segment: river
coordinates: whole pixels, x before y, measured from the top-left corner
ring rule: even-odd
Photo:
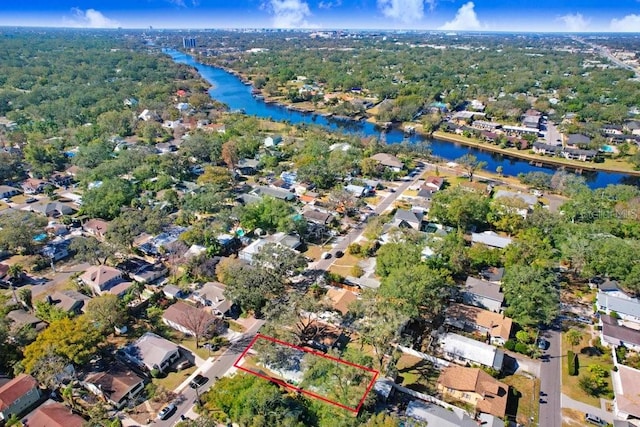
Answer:
[[[367,136],[381,136],[381,129],[368,122],[327,118],[316,114],[294,111],[275,104],[267,104],[261,99],[255,98],[251,93],[252,87],[246,85],[236,76],[222,69],[197,62],[193,57],[173,49],[164,49],[163,52],[170,56],[174,61],[196,67],[202,77],[213,86],[209,91],[211,97],[229,106],[230,110],[243,110],[246,114],[278,121],[285,121],[296,124],[320,125],[330,129]],[[427,141],[433,154],[447,160],[454,160],[466,154],[473,154],[480,160],[486,162],[488,171],[495,172],[498,166],[502,166],[504,174],[510,176],[536,171],[551,173],[555,172],[554,168],[532,166],[529,161],[486,151],[456,143],[427,138],[420,135],[411,135],[409,142]],[[618,183],[640,185],[640,178],[621,173],[584,171],[583,175],[591,188],[599,188]],[[387,143],[397,143],[406,139],[404,133],[396,128],[385,131],[384,137]]]

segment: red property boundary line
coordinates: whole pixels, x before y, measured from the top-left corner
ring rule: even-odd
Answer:
[[[379,374],[379,372],[370,368],[340,359],[323,353],[308,349],[271,337],[260,334],[257,334],[233,365],[236,368],[250,374],[272,382],[284,387],[309,396],[357,414],[360,410],[366,397],[371,390]],[[373,374],[373,377],[366,389],[366,391],[356,407],[350,407],[327,398],[314,392],[302,389],[286,382],[254,371],[243,367],[239,363],[245,356],[258,339],[263,339],[288,347],[308,353],[366,371]]]

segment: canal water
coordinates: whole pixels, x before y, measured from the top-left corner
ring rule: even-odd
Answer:
[[[408,138],[402,131],[394,128],[384,131],[369,122],[330,118],[311,113],[294,111],[278,105],[265,103],[262,99],[255,98],[251,93],[252,87],[246,85],[236,76],[222,69],[197,62],[193,57],[173,49],[162,50],[175,61],[195,67],[203,78],[213,86],[209,91],[211,97],[229,106],[230,110],[243,110],[246,114],[278,121],[286,121],[292,124],[320,125],[330,129],[359,135],[380,137],[382,132],[387,143],[399,143]],[[534,171],[541,171],[551,174],[555,172],[554,168],[533,166],[529,161],[486,151],[451,142],[428,138],[418,135],[411,135],[408,140],[412,142],[427,141],[434,155],[452,161],[466,154],[473,154],[480,160],[486,162],[488,171],[495,172],[498,165],[503,167],[503,174],[511,176]],[[620,173],[598,172],[585,171],[583,174],[590,188],[598,188],[617,183],[640,185],[640,178]]]

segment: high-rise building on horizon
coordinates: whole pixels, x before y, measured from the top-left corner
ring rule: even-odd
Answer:
[[[196,39],[192,37],[183,37],[183,47],[186,48],[195,48],[196,46]]]

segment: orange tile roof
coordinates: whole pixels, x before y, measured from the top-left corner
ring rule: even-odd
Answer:
[[[500,337],[508,341],[512,329],[513,321],[512,319],[501,314],[492,312],[478,307],[470,306],[463,304],[455,303],[450,305],[446,312],[446,317],[465,321],[469,323],[473,323],[479,326],[487,329],[492,337]]]
[[[444,387],[463,392],[474,392],[483,397],[476,405],[476,410],[482,412],[501,417],[505,417],[509,386],[497,380],[479,368],[469,368],[457,366],[446,367],[441,373],[437,383]]]

